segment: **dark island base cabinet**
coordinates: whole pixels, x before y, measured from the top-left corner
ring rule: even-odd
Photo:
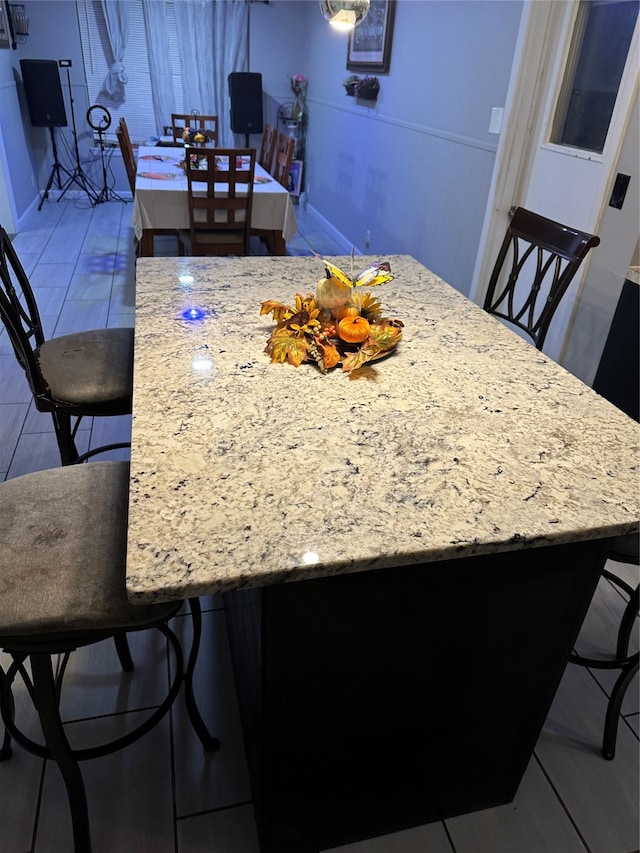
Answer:
[[[331,577],[225,594],[225,607],[261,849],[265,853],[307,853],[512,801],[529,761],[605,562],[606,541],[577,543]]]

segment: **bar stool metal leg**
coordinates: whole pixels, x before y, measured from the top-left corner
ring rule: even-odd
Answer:
[[[58,691],[54,677],[50,656],[46,654],[30,654],[33,682],[34,703],[38,712],[45,740],[51,752],[51,756],[60,769],[67,792],[70,807],[74,840],[75,853],[91,853],[91,846],[88,810],[85,788],[79,765],[73,754],[65,734],[58,707]]]

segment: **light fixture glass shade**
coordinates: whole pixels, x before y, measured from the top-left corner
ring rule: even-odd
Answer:
[[[330,24],[336,28],[342,30],[349,30],[360,24],[368,14],[370,6],[370,0],[320,0],[320,7],[323,15]]]

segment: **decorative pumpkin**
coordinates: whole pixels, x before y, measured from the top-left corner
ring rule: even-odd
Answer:
[[[359,308],[352,304],[347,304],[342,307],[333,310],[332,314],[336,321],[340,321],[346,317],[350,317],[355,316],[360,314]]]
[[[365,318],[358,315],[345,316],[338,324],[338,334],[341,339],[348,343],[359,343],[365,341],[369,336],[371,331],[369,322]]]

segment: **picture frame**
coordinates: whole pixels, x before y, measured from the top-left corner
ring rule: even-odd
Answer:
[[[9,23],[7,15],[7,4],[5,0],[0,0],[0,48],[10,48],[10,36]]]
[[[390,65],[391,48],[396,0],[371,0],[369,12],[363,22],[349,33],[346,69],[357,72],[367,72],[388,73]]]
[[[303,160],[294,160],[291,164],[288,185],[288,191],[292,196],[299,197],[301,192],[303,168]]]

